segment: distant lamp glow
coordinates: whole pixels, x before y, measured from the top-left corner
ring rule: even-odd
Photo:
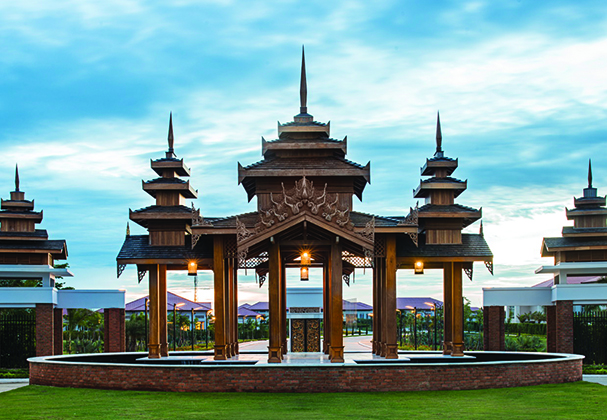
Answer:
[[[197,274],[198,265],[196,261],[189,261],[188,264],[188,275],[191,276],[196,276]]]
[[[300,259],[301,268],[300,269],[300,280],[303,281],[308,281],[309,279],[309,267],[311,263],[311,254],[309,251],[305,250],[301,252]]]
[[[308,267],[304,267],[306,266],[300,268],[300,277],[301,281],[308,281],[309,279],[309,274]]]
[[[417,274],[423,274],[424,272],[424,263],[421,261],[416,261],[414,265],[414,273]]]

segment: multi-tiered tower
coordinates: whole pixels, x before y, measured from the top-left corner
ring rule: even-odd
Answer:
[[[179,177],[190,177],[190,170],[184,163],[183,159],[177,159],[173,147],[174,141],[172,119],[172,113],[169,121],[168,144],[168,150],[163,158],[151,161],[151,167],[160,177],[147,181],[142,181],[143,190],[155,198],[157,204],[134,211],[130,211],[129,219],[149,230],[149,245],[156,246],[185,246],[186,236],[190,234],[192,211],[185,204],[185,199],[195,199],[198,195],[197,191],[192,188],[189,182]]]
[[[433,157],[426,160],[426,164],[421,169],[421,175],[431,177],[421,181],[414,193],[414,198],[425,198],[425,204],[419,208],[418,216],[420,233],[425,235],[425,244],[462,244],[462,229],[473,223],[482,217],[482,211],[456,204],[455,200],[467,187],[467,181],[462,181],[450,176],[458,168],[458,160],[446,157],[442,148],[442,135],[439,115],[437,115],[436,142],[436,151]]]

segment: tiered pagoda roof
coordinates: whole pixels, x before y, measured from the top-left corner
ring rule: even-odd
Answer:
[[[430,177],[420,181],[420,185],[413,192],[414,198],[424,198],[426,202],[418,211],[420,233],[425,233],[425,244],[462,244],[462,237],[461,230],[482,217],[482,211],[455,203],[455,199],[467,189],[467,182],[449,176],[458,168],[458,160],[446,157],[442,148],[442,134],[439,115],[437,115],[436,140],[436,151],[433,157],[428,159],[420,171],[422,176]]]
[[[142,181],[142,189],[156,199],[157,204],[134,211],[130,210],[129,219],[150,230],[149,242],[150,246],[171,246],[184,245],[186,233],[190,233],[192,210],[185,206],[185,200],[197,198],[198,192],[191,187],[189,182],[179,177],[190,177],[190,170],[185,164],[183,159],[177,159],[174,150],[174,140],[172,118],[172,113],[169,120],[168,143],[168,150],[163,158],[151,161],[151,167],[159,177],[148,181]]]
[[[15,191],[11,191],[9,200],[2,199],[0,207],[0,264],[53,265],[54,260],[65,260],[67,256],[66,240],[49,240],[47,231],[43,229],[36,229],[36,225],[42,222],[43,212],[34,211],[34,201],[25,200],[25,193],[20,190],[20,184],[18,167],[15,169]]]
[[[278,121],[278,140],[266,141],[262,136],[262,153],[265,159],[244,167],[239,162],[238,167],[238,181],[243,184],[250,201],[258,191],[264,188],[264,179],[275,178],[327,177],[346,179],[352,181],[354,193],[360,200],[366,184],[370,182],[370,163],[364,166],[345,159],[347,151],[347,136],[342,140],[330,138],[330,123],[323,123],[315,121],[313,116],[308,113],[307,104],[307,84],[305,64],[305,55],[302,48],[302,62],[300,86],[300,113],[294,116],[294,120],[283,124]]]
[[[574,209],[566,209],[567,220],[574,220],[574,226],[565,226],[562,230],[562,237],[543,238],[541,257],[555,256],[556,263],[563,262],[590,261],[607,261],[607,217],[606,196],[597,196],[597,189],[592,186],[592,169],[591,164],[589,160],[588,173],[588,187],[584,188],[582,197],[574,198]]]

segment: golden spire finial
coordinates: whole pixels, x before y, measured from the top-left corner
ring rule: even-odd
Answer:
[[[301,68],[300,91],[300,114],[307,114],[307,82],[306,78],[305,59],[305,52],[303,44],[302,46],[302,63]]]

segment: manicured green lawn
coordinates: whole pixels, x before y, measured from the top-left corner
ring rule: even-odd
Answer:
[[[607,396],[607,387],[585,382],[492,390],[389,393],[296,394],[224,393],[203,394],[124,391],[110,391],[29,386],[0,394],[0,419],[238,419],[432,419],[448,418],[457,419],[593,419],[606,418]]]

